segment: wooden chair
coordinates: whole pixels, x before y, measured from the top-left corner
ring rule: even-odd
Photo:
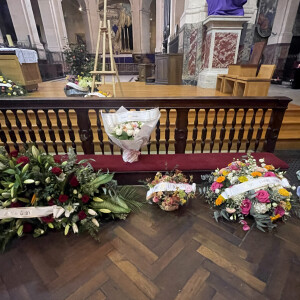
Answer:
[[[237,74],[231,74],[225,75],[225,77],[223,79],[223,83],[221,92],[223,93],[232,95],[233,93],[234,85],[237,78],[242,77],[255,77],[257,71],[258,65],[252,64],[246,64],[242,65],[237,65],[239,66]]]
[[[235,82],[233,92],[233,96],[267,96],[270,85],[270,83],[276,67],[276,65],[261,65],[259,72],[257,76],[258,77],[238,77]]]
[[[222,91],[223,89],[223,85],[225,76],[234,76],[239,74],[240,67],[241,66],[236,64],[232,64],[228,66],[228,74],[220,74],[217,76],[216,89],[218,91]]]

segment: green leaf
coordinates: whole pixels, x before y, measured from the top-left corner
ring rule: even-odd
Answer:
[[[11,175],[14,175],[16,173],[15,170],[11,169],[8,169],[3,172]]]

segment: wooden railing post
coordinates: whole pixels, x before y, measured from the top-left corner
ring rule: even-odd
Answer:
[[[185,108],[179,108],[181,109],[176,109],[177,113],[176,120],[175,139],[175,153],[185,153],[185,151],[187,140],[188,128],[187,130],[188,122],[188,115],[189,109]]]
[[[77,118],[77,122],[79,129],[79,133],[80,139],[82,143],[82,147],[84,152],[84,154],[94,154],[94,150],[93,135],[91,127],[91,125],[88,113],[88,109],[76,109]]]
[[[264,152],[274,152],[279,133],[282,123],[286,109],[287,108],[274,108],[273,107],[272,112],[268,126],[265,136],[265,139],[263,149]]]

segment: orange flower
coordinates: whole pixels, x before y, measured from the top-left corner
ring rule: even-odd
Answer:
[[[290,194],[286,189],[282,188],[278,190],[279,194],[286,197],[290,196]]]
[[[225,177],[223,176],[221,176],[219,177],[215,180],[219,183],[223,182],[225,179]]]
[[[274,217],[270,217],[272,222],[280,218],[281,218],[280,214],[275,215]]]
[[[264,168],[268,170],[274,170],[275,169],[273,165],[266,165]]]
[[[222,195],[219,195],[215,202],[216,206],[218,206],[222,204],[225,199]]]
[[[261,177],[262,175],[262,173],[258,172],[252,172],[251,175],[253,177]]]
[[[34,204],[36,201],[36,194],[33,194],[31,201],[31,205],[35,205]]]

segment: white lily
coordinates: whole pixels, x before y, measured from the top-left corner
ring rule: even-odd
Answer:
[[[72,226],[73,231],[75,234],[79,232],[78,227],[76,223],[73,223]]]

